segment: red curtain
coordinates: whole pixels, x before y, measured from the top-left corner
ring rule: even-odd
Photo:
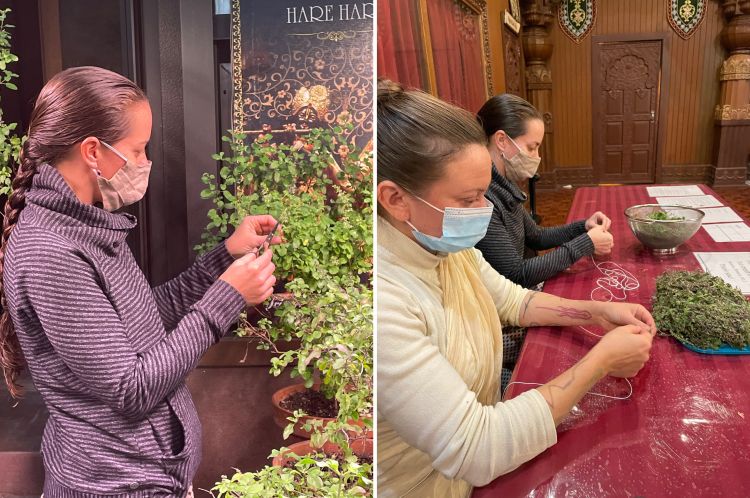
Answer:
[[[377,60],[377,69],[378,77],[387,78],[400,83],[405,87],[424,88],[424,79],[422,73],[423,59],[417,12],[417,4],[415,0],[382,0],[377,2],[378,7]]]
[[[438,97],[474,112],[478,111],[486,100],[485,71],[482,53],[483,49],[481,28],[479,16],[460,7],[455,0],[429,0],[428,7],[429,26]],[[425,66],[418,12],[418,0],[379,0],[378,4],[377,63],[378,75],[401,83],[405,87],[426,88]]]
[[[433,56],[435,67],[438,94],[441,98],[473,112],[477,112],[486,100],[485,71],[482,56],[482,36],[479,16],[464,10],[453,0],[431,0],[429,4],[429,22]]]

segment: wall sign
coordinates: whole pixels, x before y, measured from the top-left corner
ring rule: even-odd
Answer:
[[[373,48],[374,2],[330,1],[323,4],[316,1],[282,0],[268,1],[232,0],[232,45],[233,99],[232,130],[245,132],[250,136],[261,133],[298,134],[315,127],[334,126],[341,120],[352,121],[355,126],[352,137],[362,147],[372,140],[373,74]]]
[[[594,0],[562,0],[559,6],[558,17],[560,27],[567,36],[577,43],[587,36],[594,26],[596,16],[596,12]]]
[[[705,16],[706,7],[705,0],[667,0],[667,14],[668,20],[674,31],[684,39],[689,38],[697,29]]]

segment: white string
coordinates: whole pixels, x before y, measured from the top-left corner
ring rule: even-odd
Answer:
[[[614,300],[621,301],[627,299],[627,292],[636,290],[640,287],[640,283],[634,275],[616,263],[607,261],[597,264],[592,255],[591,259],[595,266],[603,276],[596,279],[597,287],[591,291],[591,300],[599,300],[594,298],[594,294],[599,290],[606,292],[607,302]],[[629,391],[626,396],[614,396],[593,392],[587,392],[586,394],[617,400],[627,400],[632,396],[633,390],[632,385],[628,378],[623,378],[628,385]],[[546,385],[539,383],[533,383],[518,381],[513,381],[508,384],[503,391],[502,398],[504,399],[508,388],[514,384],[522,385],[541,386]],[[595,337],[600,338],[604,336],[595,333],[582,326],[578,326],[587,333]],[[616,295],[613,291],[620,291],[621,294]]]
[[[633,390],[632,384],[630,382],[627,378],[624,378],[625,382],[627,383],[629,388],[629,392],[627,396],[622,397],[612,396],[594,392],[588,392],[585,394],[589,394],[602,397],[618,400],[625,400],[631,397]],[[509,383],[505,388],[502,395],[503,400],[509,386],[513,384],[526,385],[541,386],[545,384],[523,382],[519,381],[515,381]],[[579,327],[586,332],[591,335],[600,338],[604,335],[599,335],[592,332],[583,326],[579,325]]]
[[[591,300],[611,302],[613,300],[622,301],[627,298],[627,292],[635,290],[639,288],[640,284],[638,280],[633,274],[626,270],[616,263],[609,261],[597,263],[592,256],[591,259],[595,266],[603,276],[596,279],[597,286],[592,290],[590,296]],[[597,299],[593,296],[600,290],[603,291],[605,299]]]
[[[629,393],[625,396],[614,396],[593,392],[588,392],[584,394],[590,394],[596,396],[618,400],[626,400],[631,397],[633,392],[633,388],[631,383],[628,378],[623,378],[627,384],[629,388]],[[539,383],[533,383],[517,381],[513,381],[508,384],[504,390],[502,395],[502,399],[505,399],[505,395],[509,387],[514,384],[524,385],[541,386],[546,385]]]
[[[582,326],[577,326],[589,334],[595,337],[601,338],[604,336],[592,332],[586,328]]]

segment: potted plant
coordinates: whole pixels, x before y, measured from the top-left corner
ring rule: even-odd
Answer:
[[[204,461],[195,480],[206,487],[215,481],[216,476],[232,465],[250,469],[258,468],[265,463],[270,449],[299,440],[296,436],[289,440],[282,437],[282,431],[269,431],[267,426],[275,424],[272,403],[255,403],[252,410],[247,409],[248,400],[271,399],[275,391],[289,384],[288,373],[278,377],[267,378],[274,352],[297,347],[294,342],[275,341],[273,350],[258,350],[260,340],[253,332],[262,316],[275,320],[274,308],[290,296],[283,293],[283,283],[299,275],[310,281],[313,265],[300,263],[302,248],[292,249],[295,244],[305,249],[308,261],[318,244],[304,246],[303,232],[310,229],[312,218],[305,218],[299,210],[287,215],[278,201],[274,206],[273,199],[283,195],[296,199],[296,192],[312,191],[305,201],[316,202],[308,210],[320,210],[321,195],[311,195],[332,187],[339,176],[346,181],[343,170],[340,175],[330,174],[332,149],[340,162],[339,146],[333,145],[335,131],[306,130],[302,138],[289,144],[275,143],[272,135],[264,134],[249,142],[244,134],[231,134],[223,138],[229,150],[213,157],[222,163],[217,175],[204,175],[206,187],[202,196],[213,204],[208,211],[208,223],[199,252],[209,249],[225,237],[247,214],[270,213],[283,221],[288,244],[273,247],[280,292],[264,305],[247,309],[233,335],[229,334],[207,352],[187,381],[205,426]],[[340,261],[339,251],[333,251],[330,261]],[[371,248],[371,230],[368,226],[366,243]],[[249,432],[256,434],[252,442],[243,436]],[[230,449],[226,447],[225,440],[237,441]],[[368,264],[360,263],[358,268],[366,268]],[[345,132],[345,125],[339,130]]]
[[[268,498],[283,496],[330,497],[352,498],[372,495],[372,444],[364,444],[356,446],[354,451],[342,452],[339,447],[329,444],[321,450],[314,450],[308,446],[273,451],[274,465],[265,467],[257,472],[244,473],[237,471],[232,477],[222,476],[222,481],[218,482],[212,490],[218,498],[245,496]]]
[[[353,275],[349,281],[320,292],[313,291],[299,281],[289,283],[296,299],[283,304],[276,313],[280,320],[275,326],[265,321],[256,335],[263,338],[270,347],[277,340],[296,338],[300,345],[295,349],[279,353],[272,361],[272,373],[278,377],[287,367],[292,367],[292,377],[300,376],[303,382],[275,393],[276,422],[285,427],[284,437],[292,433],[305,437],[312,437],[314,443],[320,445],[326,439],[335,438],[336,431],[323,431],[319,430],[336,418],[342,425],[339,429],[357,433],[364,431],[371,437],[373,364],[372,355],[372,289]],[[330,412],[322,414],[306,408],[311,404],[315,407],[321,405]],[[293,404],[295,396],[305,402],[301,406]]]
[[[245,216],[250,214],[271,213],[282,222],[286,243],[274,248],[274,262],[286,293],[275,295],[275,309],[256,312],[256,320],[251,320],[251,310],[242,319],[238,333],[262,340],[260,347],[277,352],[271,371],[276,376],[293,364],[292,377],[302,376],[308,392],[302,394],[304,405],[321,404],[320,391],[330,402],[322,410],[329,415],[343,402],[345,411],[353,398],[363,411],[361,375],[344,374],[345,370],[371,370],[361,365],[363,344],[372,349],[372,294],[369,290],[372,267],[372,173],[368,150],[360,150],[346,138],[354,126],[344,118],[334,128],[311,129],[288,144],[275,142],[270,134],[261,135],[248,145],[246,134],[233,134],[223,139],[230,144],[231,155],[218,154],[214,157],[224,163],[218,177],[206,175],[204,197],[213,201],[215,208],[208,212],[210,220],[201,250],[211,247]],[[313,385],[315,372],[326,370],[318,387]],[[277,345],[291,341],[296,347],[284,352]],[[306,436],[310,434],[298,424],[297,433]],[[291,417],[296,410],[291,406],[286,416]],[[345,394],[344,384],[348,384],[351,394]],[[347,356],[350,346],[359,348]],[[366,320],[349,318],[366,316]]]
[[[304,130],[288,143],[276,142],[270,134],[260,135],[248,144],[246,134],[236,133],[224,138],[230,145],[230,155],[218,154],[214,157],[223,163],[218,176],[206,175],[204,196],[214,204],[201,249],[208,249],[249,214],[270,213],[282,222],[285,244],[273,247],[277,278],[282,283],[270,309],[249,310],[239,326],[239,333],[259,341],[259,347],[273,353],[270,371],[275,377],[284,373],[301,378],[302,384],[282,391],[300,393],[303,401],[313,400],[313,405],[289,406],[286,412],[275,415],[276,422],[285,426],[284,439],[294,432],[311,437],[311,447],[320,448],[330,441],[344,454],[350,454],[352,441],[371,439],[372,413],[372,220],[372,172],[369,149],[360,149],[348,138],[354,126],[343,115],[340,122],[331,128]],[[249,486],[244,490],[254,497],[255,476],[275,480],[279,471],[263,469],[262,474],[240,479]],[[321,400],[328,404],[328,416],[321,419],[311,417],[309,411]],[[295,347],[283,349],[278,345],[292,343]]]

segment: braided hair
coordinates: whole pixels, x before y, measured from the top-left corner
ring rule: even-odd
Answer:
[[[33,154],[30,150],[33,142],[27,139],[23,144],[19,164],[12,181],[12,190],[5,204],[2,235],[0,246],[0,275],[2,275],[4,262],[5,249],[12,230],[25,204],[25,193],[31,186],[33,177],[36,172],[36,163],[33,159]],[[0,278],[0,305],[2,309],[2,315],[0,315],[0,364],[3,370],[5,381],[12,396],[17,398],[23,393],[17,383],[17,379],[24,367],[24,363],[19,342],[14,329],[7,307],[3,283]]]
[[[98,67],[86,66],[67,69],[51,78],[41,91],[32,113],[26,140],[23,144],[19,163],[14,170],[11,192],[5,204],[2,237],[0,241],[0,303],[2,310],[0,317],[0,364],[10,395],[17,399],[23,395],[23,390],[17,382],[25,366],[22,350],[7,305],[3,277],[7,244],[26,202],[26,195],[41,164],[54,165],[64,158],[87,137],[94,137],[114,144],[127,134],[130,126],[127,110],[133,104],[147,99],[143,90],[122,75]]]

